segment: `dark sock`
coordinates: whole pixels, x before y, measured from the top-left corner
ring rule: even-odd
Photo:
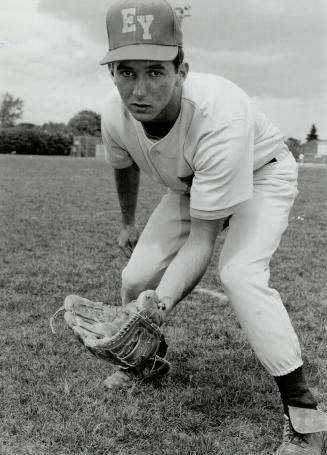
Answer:
[[[163,334],[161,334],[160,343],[157,353],[156,353],[159,357],[164,358],[165,358],[166,354],[167,354],[168,346],[165,340],[165,338]]]
[[[317,407],[317,402],[308,387],[304,375],[303,368],[301,367],[297,369],[286,375],[274,377],[280,392],[284,407],[284,411],[287,416],[288,414],[288,406],[316,409]]]

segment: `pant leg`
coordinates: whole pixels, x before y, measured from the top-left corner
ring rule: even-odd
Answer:
[[[277,291],[269,287],[269,262],[280,242],[281,237],[287,226],[289,213],[297,193],[297,164],[290,153],[286,158],[276,163],[268,164],[254,173],[254,193],[253,198],[240,205],[238,210],[231,218],[229,231],[220,257],[219,268],[222,283],[229,298],[234,308],[238,319],[257,357],[272,375],[276,376],[285,375],[302,365],[300,346],[286,310]]]
[[[122,273],[122,302],[125,304],[136,298],[143,290],[156,288],[167,267],[188,238],[190,226],[189,204],[190,200],[189,196],[169,191],[162,199],[150,217],[141,235],[129,261]]]

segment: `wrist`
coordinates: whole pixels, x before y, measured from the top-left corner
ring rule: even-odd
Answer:
[[[162,321],[162,323],[164,323],[174,306],[174,302],[172,298],[167,296],[160,296],[160,292],[159,294],[156,290],[159,299],[159,303],[158,306],[160,313]]]
[[[167,313],[166,309],[162,307],[161,303],[157,306],[159,307],[159,311],[160,321],[159,326],[162,326],[166,321],[167,317]]]
[[[135,219],[131,219],[129,220],[123,220],[122,222],[122,226],[125,230],[125,228],[134,227],[132,228],[136,227],[136,223]]]

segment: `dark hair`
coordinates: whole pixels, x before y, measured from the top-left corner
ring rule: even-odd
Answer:
[[[184,52],[182,48],[183,47],[178,47],[178,51],[177,55],[173,61],[172,62],[174,66],[176,74],[178,72],[179,66],[183,63],[184,59]],[[114,67],[113,63],[108,63],[108,69],[110,72],[113,77],[114,75]]]
[[[113,62],[111,62],[107,64],[107,67],[112,77],[114,77],[114,66]]]
[[[184,59],[184,52],[182,48],[183,47],[178,47],[178,51],[177,55],[173,61],[173,64],[175,68],[175,71],[178,72],[179,66],[183,63]]]

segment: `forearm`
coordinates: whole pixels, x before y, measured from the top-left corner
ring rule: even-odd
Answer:
[[[165,304],[166,312],[168,314],[176,304],[192,291],[204,274],[209,264],[213,252],[208,248],[204,248],[199,244],[194,244],[190,245],[187,241],[165,272],[156,291],[161,302]]]
[[[114,170],[115,181],[121,210],[122,218],[122,222],[124,226],[129,225],[133,225],[135,222],[135,216],[137,201],[140,178],[140,172],[138,167],[135,163],[127,168],[119,169]]]
[[[156,290],[160,301],[165,304],[166,310],[164,313],[164,318],[168,315],[175,305],[187,295],[191,292],[201,279],[208,267],[214,250],[216,236],[223,230],[223,221],[217,220],[214,226],[211,227],[209,232],[198,233],[195,235],[190,234],[189,238],[168,267],[161,280]]]

